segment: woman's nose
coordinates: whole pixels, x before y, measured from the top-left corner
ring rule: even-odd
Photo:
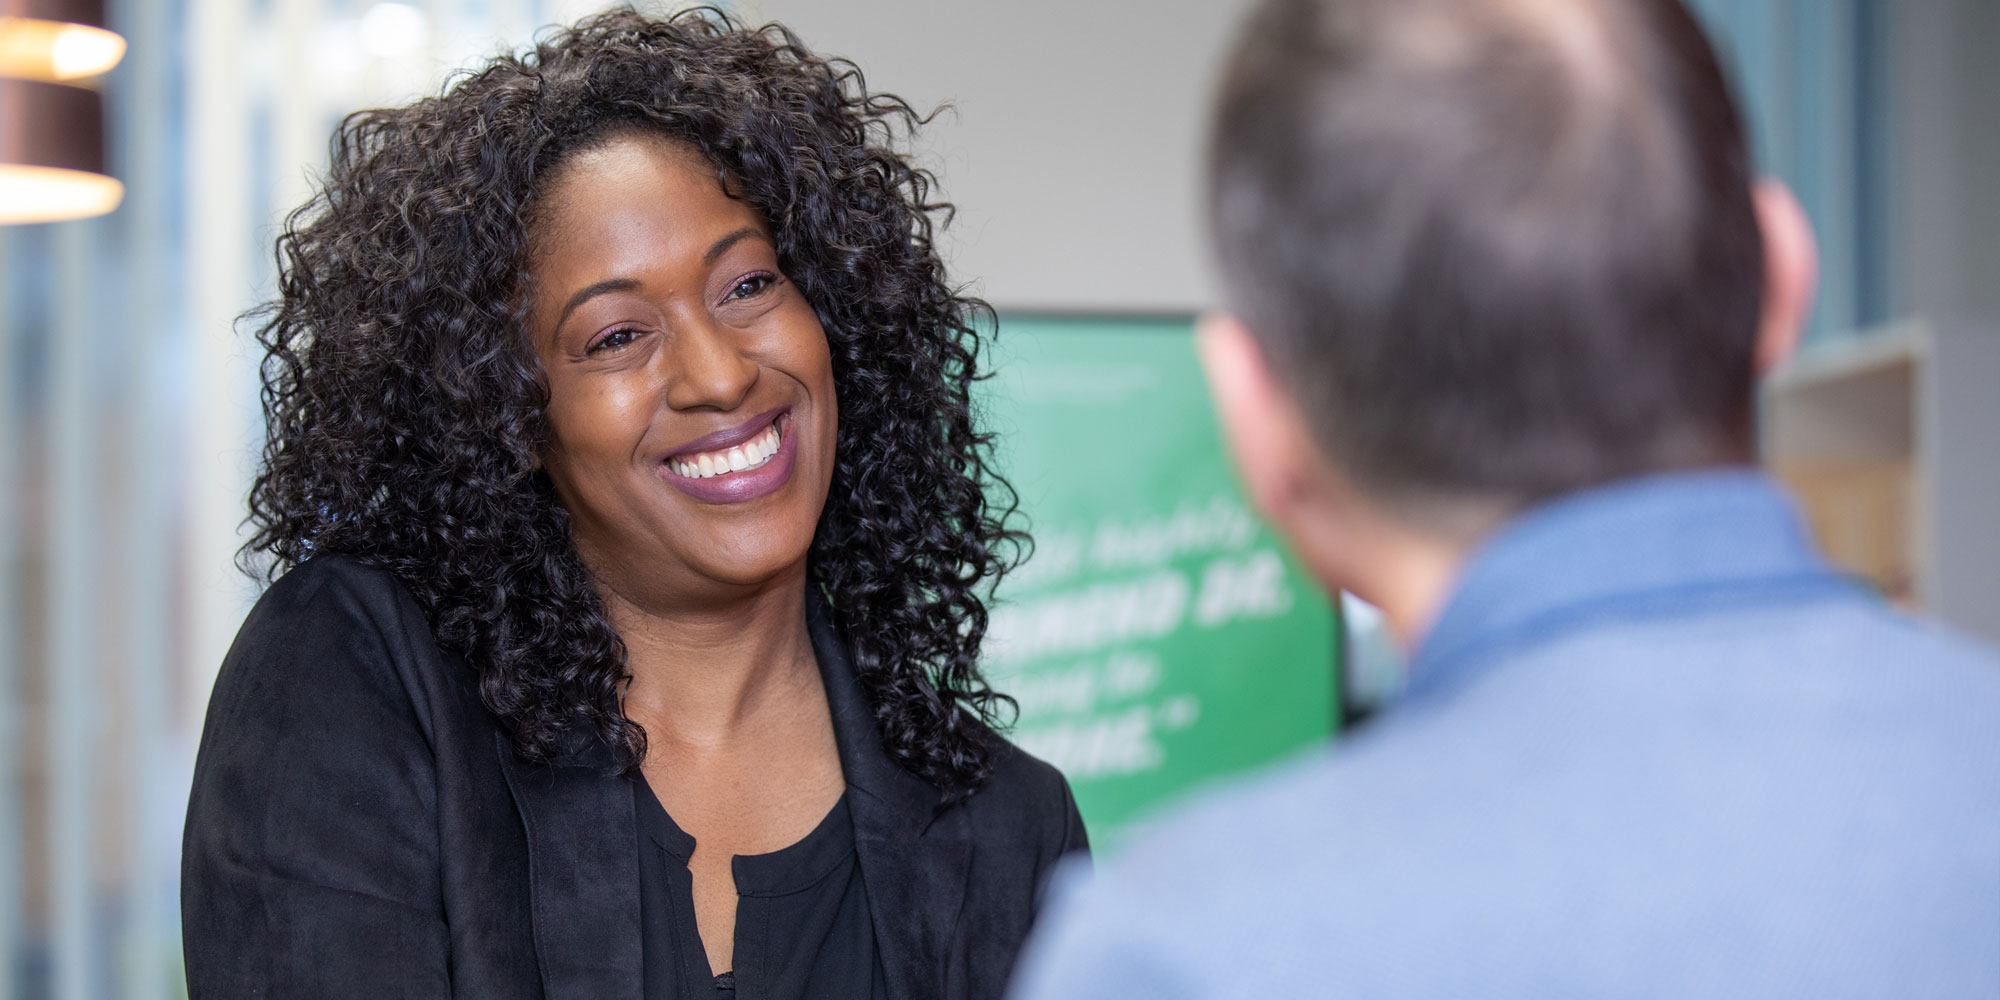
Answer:
[[[758,377],[759,367],[753,358],[746,356],[731,331],[706,320],[681,324],[672,337],[663,361],[667,366],[667,405],[676,410],[711,408],[726,411],[732,410],[745,401]]]

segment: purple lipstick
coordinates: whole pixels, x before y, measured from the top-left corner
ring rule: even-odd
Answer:
[[[696,499],[711,503],[741,503],[767,495],[782,487],[791,474],[796,448],[789,406],[763,413],[739,426],[690,441],[668,455],[660,464],[660,476],[672,485]]]

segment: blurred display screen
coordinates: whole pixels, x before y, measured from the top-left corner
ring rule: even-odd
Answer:
[[[997,432],[999,465],[1016,490],[1037,546],[1032,560],[1000,585],[985,664],[994,685],[1020,702],[1014,741],[1066,772],[1096,845],[1113,845],[1131,819],[1202,781],[1255,766],[1327,739],[1338,719],[1338,617],[1249,508],[1226,457],[1192,345],[1193,320],[1002,316],[991,364],[998,373],[981,387],[982,425]]]

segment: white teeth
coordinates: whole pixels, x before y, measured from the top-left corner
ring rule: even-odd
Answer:
[[[718,475],[759,467],[778,452],[781,442],[781,436],[775,423],[749,441],[722,451],[705,453],[691,458],[682,457],[670,460],[669,465],[673,473],[689,478],[708,478]]]

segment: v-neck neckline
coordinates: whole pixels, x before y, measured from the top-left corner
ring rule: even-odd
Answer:
[[[731,856],[733,880],[739,896],[771,897],[806,891],[825,877],[854,851],[855,843],[848,793],[845,789],[814,828],[798,841],[770,852]],[[685,867],[698,846],[698,840],[680,827],[643,777],[635,777],[635,806],[648,839]]]

